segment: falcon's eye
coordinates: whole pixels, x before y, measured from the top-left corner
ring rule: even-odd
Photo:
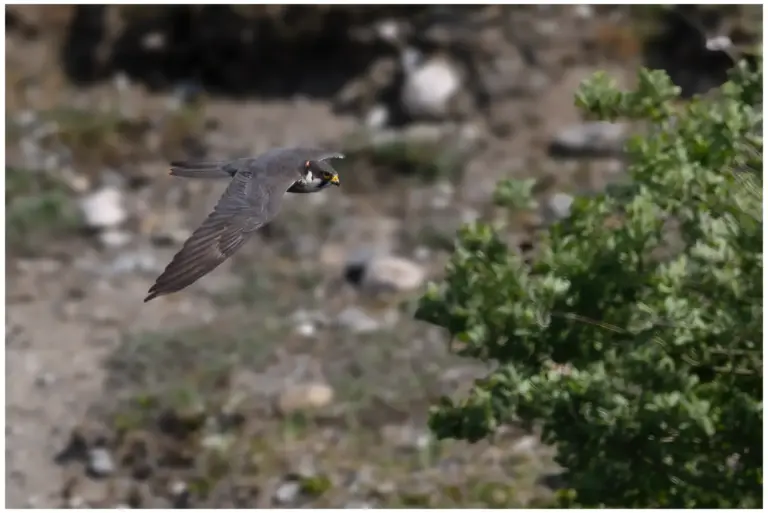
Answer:
[[[328,181],[329,181],[333,178],[333,174],[329,172],[325,172],[325,170],[322,174],[322,176],[323,180]]]

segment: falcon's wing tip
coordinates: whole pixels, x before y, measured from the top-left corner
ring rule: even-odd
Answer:
[[[160,295],[157,291],[155,291],[153,286],[153,289],[152,287],[145,298],[144,298],[143,302],[146,303],[156,298]]]

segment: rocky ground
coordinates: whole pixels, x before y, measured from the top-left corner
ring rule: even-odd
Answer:
[[[670,68],[687,93],[703,92],[723,78],[722,54],[703,50],[699,28],[683,33],[679,20],[701,20],[706,30],[747,38],[740,9],[710,18],[695,10],[676,17],[665,12],[584,6],[443,8],[278,7],[226,8],[28,7],[9,8],[6,41],[7,388],[6,485],[8,507],[294,507],[517,507],[547,504],[558,468],[536,435],[509,425],[496,439],[473,445],[432,440],[425,424],[429,406],[442,394],[456,394],[484,372],[481,365],[452,356],[443,332],[411,320],[414,303],[427,280],[438,279],[460,223],[498,216],[491,200],[495,183],[503,177],[534,178],[539,213],[511,220],[510,241],[529,252],[541,225],[566,214],[574,195],[589,193],[622,176],[621,145],[631,127],[580,119],[572,101],[578,83],[599,68],[630,86],[637,66],[647,60]],[[279,218],[219,269],[184,292],[142,304],[147,289],[226,185],[168,177],[167,161],[182,158],[225,158],[256,154],[274,145],[317,144],[349,154],[340,169],[342,187],[321,194],[288,196]]]

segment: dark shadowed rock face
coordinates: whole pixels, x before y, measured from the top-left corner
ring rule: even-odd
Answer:
[[[352,97],[339,103],[360,103],[360,96],[375,96],[355,110],[367,111],[377,103],[395,105],[405,82],[402,60],[409,50],[426,64],[435,55],[448,56],[447,65],[460,75],[457,95],[449,109],[464,117],[478,110],[489,115],[498,98],[524,96],[539,88],[570,58],[558,43],[563,34],[549,32],[541,20],[556,19],[557,11],[532,6],[501,8],[497,6],[370,6],[342,5],[313,6],[85,6],[17,6],[8,13],[7,28],[30,37],[54,37],[61,40],[61,60],[68,79],[77,84],[91,84],[121,73],[153,90],[203,90],[214,94],[284,99],[299,95],[310,98],[339,100],[339,95]],[[724,52],[706,50],[703,38],[719,34],[740,42],[752,31],[740,10],[723,7],[713,10],[689,6],[678,8],[622,12],[631,25],[650,23],[654,27],[645,38],[623,28],[618,32],[632,43],[602,42],[605,47],[628,47],[652,67],[666,69],[687,96],[721,84],[732,61]],[[588,46],[589,35],[603,33],[588,24],[600,17],[594,13],[567,22],[575,27],[572,32]],[[395,108],[390,117],[399,118]]]
[[[359,73],[373,60],[389,49],[377,40],[357,41],[352,39],[356,29],[364,29],[378,19],[401,18],[418,15],[424,7],[382,6],[237,6],[211,5],[207,6],[164,6],[152,7],[130,6],[72,6],[60,16],[68,21],[62,57],[69,78],[78,83],[89,83],[121,71],[155,89],[168,87],[179,81],[192,79],[200,82],[209,90],[230,94],[283,95],[298,92],[312,96],[327,96],[338,90],[345,78]],[[44,33],[47,13],[41,21],[39,9],[26,12],[22,9],[10,18],[11,28],[26,29],[37,26],[37,33]],[[39,24],[27,20],[37,17]]]

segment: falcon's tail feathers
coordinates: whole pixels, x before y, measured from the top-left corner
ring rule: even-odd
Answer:
[[[230,178],[235,174],[227,169],[224,162],[205,162],[183,161],[173,161],[171,165],[170,175],[175,176],[188,178],[211,179],[217,179]]]

